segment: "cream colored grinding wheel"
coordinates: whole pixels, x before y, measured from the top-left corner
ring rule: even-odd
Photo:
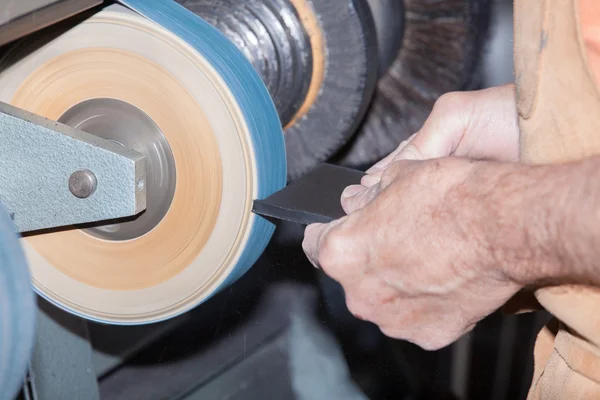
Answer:
[[[125,225],[113,224],[105,229],[73,229],[30,235],[21,240],[28,259],[36,291],[59,306],[90,319],[119,324],[131,324],[158,321],[181,313],[212,295],[231,275],[247,242],[256,218],[250,211],[252,200],[257,194],[255,160],[247,124],[238,104],[225,83],[206,58],[181,39],[155,23],[119,5],[107,8],[50,41],[25,41],[14,48],[4,57],[0,79],[0,100],[56,121],[85,107],[79,127],[85,130],[86,112],[99,118],[99,124],[110,127],[112,114],[103,115],[93,107],[109,104],[119,113],[133,112],[132,118],[154,122],[155,135],[167,144],[160,151],[161,168],[175,168],[175,174],[164,173],[158,178],[170,181],[162,186],[172,189],[158,197],[164,209],[162,214],[149,206],[147,211],[158,215],[156,222],[134,227],[134,235],[123,237],[112,235]],[[139,133],[133,129],[122,132],[123,143]],[[149,148],[156,150],[157,144],[151,142]],[[94,124],[88,123],[93,134]]]

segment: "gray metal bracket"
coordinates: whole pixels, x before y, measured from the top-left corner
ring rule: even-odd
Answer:
[[[109,220],[136,215],[146,209],[146,169],[145,156],[118,144],[25,111],[0,101],[0,201],[5,206],[18,232],[23,232]]]
[[[26,1],[13,1],[6,5],[4,0],[1,8],[0,6],[0,46],[8,43],[60,21],[98,5],[104,0],[28,0]]]
[[[57,308],[39,297],[38,302],[37,333],[35,346],[31,360],[29,373],[24,386],[24,394],[34,400],[54,399],[59,400],[65,399],[100,400],[99,388],[92,362],[92,351],[87,324],[85,320]]]

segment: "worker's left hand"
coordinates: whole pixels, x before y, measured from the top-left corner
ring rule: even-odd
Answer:
[[[504,249],[492,249],[491,244],[497,242],[499,216],[496,205],[501,201],[490,194],[505,174],[510,174],[512,169],[520,168],[518,164],[501,164],[471,161],[461,158],[450,157],[427,161],[396,161],[387,166],[379,182],[343,200],[342,204],[349,215],[330,224],[315,224],[307,227],[303,247],[311,262],[344,286],[348,308],[356,317],[374,322],[386,335],[415,343],[426,349],[438,349],[451,343],[470,330],[478,321],[498,308],[520,289],[521,285],[510,280],[502,270],[503,260],[497,257]]]

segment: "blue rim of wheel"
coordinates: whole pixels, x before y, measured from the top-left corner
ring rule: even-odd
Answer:
[[[277,111],[266,87],[253,67],[241,52],[222,33],[196,15],[172,0],[121,0],[120,3],[161,26],[177,36],[191,46],[209,62],[226,84],[241,110],[248,128],[255,162],[257,183],[254,195],[259,199],[265,198],[284,187],[286,183],[287,167],[283,132]],[[70,313],[92,321],[114,325],[144,325],[164,321],[178,316],[196,307],[236,281],[248,271],[263,253],[274,232],[274,224],[261,217],[255,216],[250,219],[252,225],[248,240],[236,264],[230,274],[213,293],[182,311],[169,316],[141,322],[123,322],[94,317],[77,312],[61,304],[36,290],[39,295],[60,308]]]

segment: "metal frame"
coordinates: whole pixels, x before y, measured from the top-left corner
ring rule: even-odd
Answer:
[[[86,321],[76,316],[67,313],[53,306],[42,299],[38,300],[38,311],[36,343],[30,364],[30,370],[24,387],[23,394],[25,398],[38,399],[75,399],[100,400],[100,395],[98,383],[92,361],[92,349],[89,339],[89,333]]]
[[[104,0],[21,0],[12,2],[10,6],[0,7],[0,46],[4,45],[15,40],[86,10],[101,4]]]
[[[24,232],[114,219],[136,215],[146,209],[146,164],[144,155],[93,135],[41,117],[4,103],[0,103],[0,193],[0,199],[11,217],[18,232]],[[72,178],[82,171],[91,172],[98,184],[87,197],[82,198],[72,185]]]

